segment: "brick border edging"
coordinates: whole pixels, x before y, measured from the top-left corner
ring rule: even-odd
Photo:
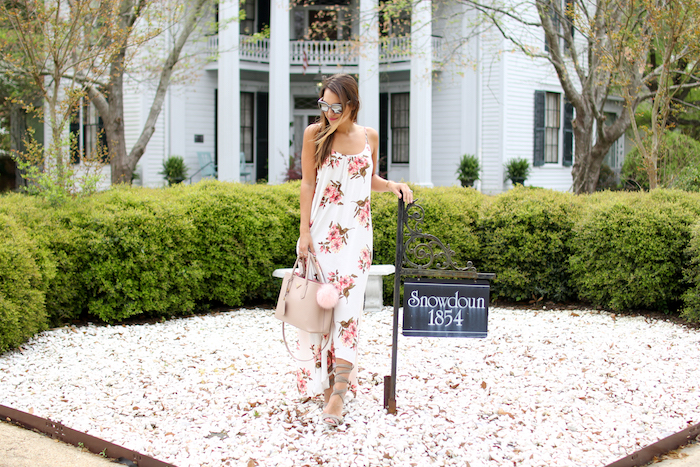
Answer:
[[[139,467],[177,467],[175,466],[107,441],[67,427],[60,423],[56,422],[1,405],[0,406],[0,419],[30,429],[34,429],[47,435],[53,439],[57,439],[77,447],[83,447],[94,454],[103,455],[109,458],[129,460]]]

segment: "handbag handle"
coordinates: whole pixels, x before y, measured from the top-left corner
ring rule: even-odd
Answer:
[[[290,348],[286,339],[285,328],[285,322],[282,322],[282,328],[283,340],[286,348],[290,356],[294,359],[301,362],[306,362],[311,361],[316,357],[312,355],[312,357],[308,359],[301,359],[295,356],[292,352]],[[320,349],[319,353],[324,351],[330,342],[331,340],[331,333],[333,329],[333,314],[331,317],[331,329],[329,332],[328,338],[325,345]]]
[[[298,265],[299,266],[303,267],[303,277],[305,280],[305,284],[304,295],[308,287],[309,273],[309,265],[313,264],[316,272],[319,277],[319,282],[323,283],[327,283],[323,271],[314,254],[309,253],[304,264],[300,264],[300,256],[297,256],[291,272],[293,276]],[[287,285],[285,293],[285,297],[289,293],[291,285],[291,280]]]
[[[309,274],[309,265],[313,264],[316,271],[319,276],[320,282],[327,283],[324,274],[318,261],[315,255],[310,252],[304,265],[302,265],[303,267],[305,283],[305,294],[306,292],[306,286],[308,286]],[[315,357],[313,356],[308,359],[300,359],[293,354],[286,339],[285,328],[285,322],[282,322],[282,331],[284,344],[290,356],[297,361],[304,362],[312,361]],[[326,342],[319,352],[323,352],[327,347],[331,340],[331,332],[333,331],[334,315],[334,308],[331,315],[331,328],[329,331],[328,338]],[[293,274],[299,264],[300,258],[301,257],[297,256],[291,272]],[[289,280],[285,295],[289,293],[291,282]]]

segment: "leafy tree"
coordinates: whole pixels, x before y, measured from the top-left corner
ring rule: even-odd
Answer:
[[[87,91],[103,120],[109,148],[112,183],[130,183],[134,170],[154,132],[156,123],[162,109],[167,89],[171,82],[175,67],[182,58],[184,47],[196,27],[202,20],[214,0],[192,0],[184,5],[169,5],[165,2],[142,0],[121,0],[119,4],[120,14],[114,25],[125,34],[113,42],[116,50],[110,63],[106,82],[85,80]],[[146,11],[148,9],[165,8],[169,15],[163,15],[156,19],[156,24],[164,22],[167,16],[172,15],[169,21],[168,40],[171,44],[160,67],[157,88],[146,120],[140,136],[131,150],[127,150],[125,137],[124,114],[124,77],[130,65],[130,50],[150,37],[137,36],[138,21],[147,18]],[[162,32],[157,26],[156,32]]]
[[[119,12],[109,0],[100,1],[78,0],[67,2],[56,0],[16,0],[0,4],[0,23],[3,33],[0,39],[0,61],[3,73],[18,83],[28,84],[44,102],[44,109],[35,107],[33,102],[24,100],[21,92],[16,92],[11,101],[11,105],[21,105],[26,112],[35,113],[49,126],[51,138],[44,149],[32,143],[33,150],[28,159],[19,163],[20,168],[32,168],[60,191],[70,191],[72,173],[69,167],[69,152],[70,143],[67,139],[68,126],[74,109],[85,94],[80,82],[95,79],[103,75],[115,49],[109,45],[120,38],[121,32],[108,26],[118,18]],[[17,113],[16,118],[22,118],[21,113]]]
[[[51,129],[51,142],[44,156],[44,171],[52,170],[58,186],[67,186],[71,173],[67,166],[67,153],[70,143],[65,136],[72,113],[82,98],[88,96],[94,104],[103,120],[107,139],[113,183],[130,182],[133,172],[151,137],[176,65],[181,61],[186,43],[215,0],[192,0],[184,4],[168,0],[18,0],[4,3],[0,9],[0,21],[9,33],[1,37],[3,69],[29,78],[39,89],[45,104],[43,117]],[[157,66],[158,84],[148,117],[134,147],[127,152],[124,130],[124,76],[134,65],[134,58],[146,51],[145,44],[154,45],[154,41],[160,41],[158,46],[166,50],[165,59]],[[42,113],[26,102],[25,108]],[[151,64],[159,62],[150,56]]]
[[[589,193],[595,191],[603,159],[611,146],[628,129],[631,114],[627,110],[611,124],[607,126],[604,108],[613,94],[621,89],[631,88],[630,95],[635,95],[643,80],[648,48],[629,46],[635,38],[647,30],[641,4],[635,4],[633,0],[604,0],[582,1],[536,0],[521,2],[485,2],[477,0],[460,0],[480,13],[479,18],[493,25],[516,49],[530,57],[547,60],[555,70],[566,98],[575,108],[575,116],[573,123],[575,160],[572,172],[574,193]],[[524,37],[541,37],[543,32],[547,44],[534,44]],[[530,36],[518,34],[517,29],[534,33]],[[639,103],[636,99],[631,101],[632,109]]]
[[[642,102],[655,96],[659,90],[649,86],[653,83],[667,80],[671,69],[681,70],[687,67],[681,56],[672,54],[665,62],[669,69],[657,66],[649,67],[651,42],[660,20],[646,11],[651,0],[453,0],[453,4],[465,6],[467,12],[476,12],[473,28],[462,41],[457,41],[456,49],[467,43],[469,38],[485,27],[492,27],[516,50],[534,59],[546,60],[554,68],[567,100],[576,109],[573,124],[575,161],[572,171],[574,193],[589,193],[595,191],[604,157],[615,141],[622,136],[629,127],[636,108]],[[607,125],[605,108],[613,97],[627,96],[627,107],[613,123]],[[387,17],[398,18],[397,11],[406,11],[415,0],[388,0],[383,3],[382,18],[387,24]],[[456,15],[451,18],[438,18],[434,17],[434,21],[446,22],[460,18]],[[670,89],[687,89],[690,83],[679,85],[672,84]],[[677,2],[689,2],[693,0],[673,0]]]
[[[699,85],[700,47],[698,43],[700,35],[697,25],[700,20],[700,4],[695,0],[644,0],[647,21],[649,25],[648,36],[641,39],[650,44],[651,52],[650,66],[653,71],[637,93],[645,93],[652,98],[649,113],[648,125],[638,125],[636,118],[631,119],[632,133],[646,171],[649,189],[657,188],[659,181],[658,167],[660,154],[663,150],[664,134],[671,125],[672,102],[685,103],[675,97],[684,92]],[[628,103],[637,97],[626,93],[625,97]]]

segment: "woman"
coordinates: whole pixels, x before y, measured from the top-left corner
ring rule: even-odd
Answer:
[[[356,368],[358,332],[363,307],[365,287],[371,261],[373,241],[370,208],[370,191],[392,192],[410,204],[413,200],[412,190],[404,183],[397,183],[383,179],[377,174],[378,146],[378,133],[373,129],[357,125],[356,120],[360,105],[357,81],[351,76],[346,74],[336,74],[324,80],[318,101],[321,114],[319,122],[308,126],[305,131],[302,152],[302,177],[300,199],[301,220],[298,253],[304,260],[310,253],[316,255],[327,280],[335,285],[340,295],[340,299],[334,310],[334,324],[331,330],[331,344],[323,348],[321,335],[300,334],[300,358],[311,360],[300,364],[297,376],[298,388],[302,395],[311,396],[324,393],[325,405],[322,417],[326,424],[336,427],[343,423],[343,403],[348,387],[356,391]]]

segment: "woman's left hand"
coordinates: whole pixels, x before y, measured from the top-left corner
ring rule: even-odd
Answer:
[[[405,183],[389,182],[388,188],[400,198],[402,198],[406,204],[411,204],[413,201],[413,192],[407,184]]]

